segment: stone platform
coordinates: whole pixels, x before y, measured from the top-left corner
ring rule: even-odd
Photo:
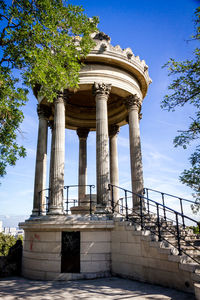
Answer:
[[[107,217],[101,216],[101,219],[94,215],[92,218],[88,215],[82,216],[78,215],[64,216],[48,216],[48,215],[30,219],[20,224],[20,227],[24,229],[25,235],[24,241],[22,270],[24,276],[31,279],[50,280],[66,280],[87,279],[111,276],[110,275],[111,247],[111,230],[114,226],[114,222]],[[80,250],[78,254],[78,258],[80,266],[80,271],[76,272],[62,272],[62,257],[63,253],[62,246],[63,232],[70,233],[76,232],[80,233]],[[68,255],[66,256],[73,255],[73,249]],[[71,260],[77,259],[73,256]]]
[[[12,300],[17,299],[30,300],[35,299],[39,300],[46,299],[50,300],[61,299],[73,300],[82,299],[94,300],[98,299],[111,300],[123,299],[130,300],[130,299],[139,300],[155,299],[160,300],[171,300],[169,299],[178,300],[194,300],[195,298],[193,295],[175,290],[145,283],[112,277],[103,279],[74,281],[73,282],[39,281],[29,280],[19,277],[7,278],[0,281],[0,298],[4,300]]]

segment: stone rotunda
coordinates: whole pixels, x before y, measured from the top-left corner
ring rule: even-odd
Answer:
[[[111,233],[115,225],[114,219],[118,217],[119,207],[119,194],[118,189],[113,189],[112,194],[115,209],[111,209],[111,194],[108,188],[109,184],[119,187],[117,143],[117,137],[120,127],[128,123],[129,129],[131,177],[133,193],[143,194],[143,178],[139,123],[141,116],[141,106],[151,81],[145,61],[134,55],[130,48],[122,50],[119,46],[111,46],[110,37],[103,33],[98,33],[93,36],[96,45],[87,57],[80,72],[79,88],[75,90],[67,88],[59,94],[54,103],[50,103],[45,99],[37,97],[37,90],[33,90],[38,100],[38,112],[39,122],[35,177],[33,208],[30,218],[19,225],[24,229],[25,234],[23,256],[23,275],[30,278],[43,279],[58,279],[63,280],[83,278],[92,278],[109,275],[111,271]],[[70,215],[65,213],[64,206],[64,187],[68,183],[64,182],[65,146],[65,128],[75,130],[79,138],[79,166],[78,190],[78,206],[72,207]],[[90,131],[96,131],[96,195],[88,195],[86,191],[87,183],[87,138]],[[46,187],[47,139],[48,126],[51,130],[51,142],[49,187]],[[137,210],[139,205],[137,197],[133,197],[133,209]],[[49,193],[47,210],[45,208],[45,195],[47,188]]]

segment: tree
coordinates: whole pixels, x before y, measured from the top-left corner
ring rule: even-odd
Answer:
[[[174,138],[174,147],[181,146],[185,149],[193,141],[197,140],[198,144],[195,151],[189,159],[191,165],[190,169],[183,171],[180,177],[180,181],[194,190],[193,197],[194,195],[196,204],[192,206],[193,212],[197,213],[200,209],[200,146],[199,142],[200,134],[200,48],[197,47],[193,53],[193,58],[180,62],[175,61],[174,59],[171,59],[163,66],[168,68],[169,72],[169,76],[174,76],[175,78],[168,87],[170,94],[165,96],[161,104],[161,107],[170,111],[174,111],[178,106],[182,107],[187,103],[192,105],[195,109],[195,113],[194,117],[190,117],[191,121],[188,130],[179,130],[179,135]],[[195,33],[190,39],[199,42],[200,38],[200,7],[198,7],[195,12]]]
[[[89,18],[85,15],[82,7],[69,5],[66,1],[58,0],[13,0],[10,6],[6,5],[5,1],[0,0],[0,41],[0,177],[6,175],[6,165],[15,165],[17,159],[26,155],[24,147],[17,144],[17,134],[21,123],[23,119],[22,107],[26,104],[27,98],[28,88],[39,90],[38,96],[46,97],[51,103],[56,96],[57,98],[57,93],[67,87],[78,87],[79,73],[83,61],[94,45],[94,43],[90,36],[96,29],[98,22],[98,17]]]

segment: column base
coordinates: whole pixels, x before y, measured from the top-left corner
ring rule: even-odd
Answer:
[[[90,214],[90,208],[88,206],[80,205],[79,206],[75,206],[70,208],[71,212],[73,215],[76,214]],[[92,212],[94,212],[94,209],[92,209]]]
[[[47,215],[64,215],[65,214],[63,208],[54,207],[50,207],[48,213],[47,211]]]
[[[105,214],[103,215],[107,214],[105,215],[112,214],[112,208],[107,206],[105,206],[101,204],[97,204],[95,214]]]
[[[39,210],[38,209],[33,209],[32,212],[33,213],[29,216],[32,218],[40,216],[39,215]]]

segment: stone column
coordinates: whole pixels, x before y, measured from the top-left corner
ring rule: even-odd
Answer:
[[[36,216],[40,213],[41,213],[44,208],[45,198],[45,193],[44,189],[46,188],[46,175],[47,153],[47,139],[48,125],[49,109],[43,105],[39,104],[37,107],[37,110],[39,118],[38,138],[37,147],[36,161],[35,172],[34,195],[33,206],[32,216]]]
[[[54,149],[53,151],[55,140],[54,135],[55,137],[54,131],[55,133],[54,126],[54,120],[50,120],[48,124],[51,130],[51,150],[50,159],[49,174],[49,197],[51,193],[51,181],[52,175],[53,161],[53,157]],[[49,203],[50,199],[48,199],[48,205],[49,206]],[[47,212],[49,207],[48,207],[47,208],[46,206]]]
[[[113,125],[109,127],[109,144],[110,164],[110,183],[114,185],[119,186],[119,180],[118,161],[117,141],[117,135],[119,132],[119,126],[117,125]],[[115,211],[118,212],[119,210],[119,202],[118,204],[119,198],[119,189],[114,187],[113,188],[113,195]]]
[[[108,191],[109,177],[109,162],[108,139],[108,123],[107,102],[108,98],[111,88],[111,84],[97,83],[95,82],[93,86],[93,94],[95,95],[96,105],[96,157],[97,173],[96,177],[97,183],[97,202],[98,210],[103,212],[107,204],[108,206],[109,195]]]
[[[86,193],[87,175],[87,139],[89,131],[89,129],[85,128],[78,128],[77,130],[77,134],[79,138],[79,166],[78,183],[79,187],[78,188],[78,199],[79,205],[81,205],[81,201],[83,201],[85,197]]]
[[[125,104],[127,108],[128,112],[129,128],[130,152],[131,170],[132,191],[138,194],[143,195],[143,171],[142,164],[141,145],[140,140],[139,117],[139,112],[141,105],[142,102],[140,98],[135,94],[136,95],[131,95],[125,99]],[[134,209],[138,209],[140,198],[136,196],[133,196],[133,207]]]
[[[63,198],[64,176],[64,172],[65,150],[65,105],[63,93],[60,93],[54,101],[54,110],[55,108],[54,117],[54,135],[52,139],[54,144],[52,145],[51,164],[51,173],[50,186],[51,188],[50,193],[50,197],[49,210],[48,214],[64,214],[63,205]]]

